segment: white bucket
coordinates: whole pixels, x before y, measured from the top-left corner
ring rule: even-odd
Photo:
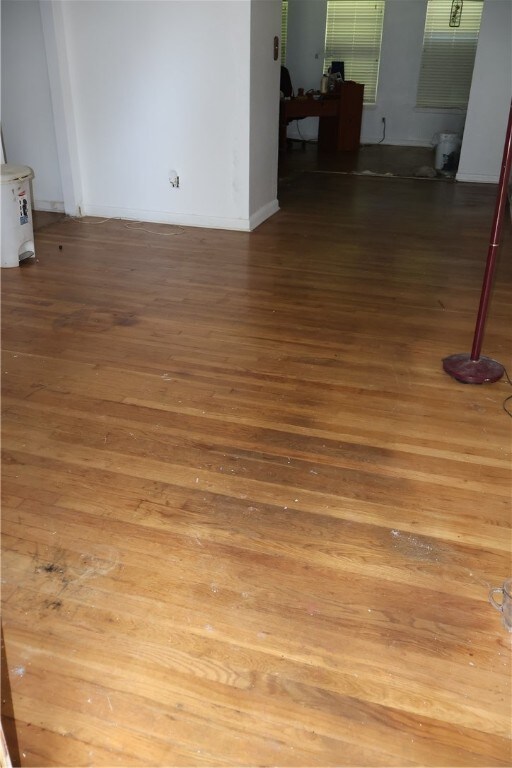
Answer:
[[[30,182],[34,177],[33,170],[27,166],[16,166],[1,164],[1,267],[18,267],[21,260],[35,257]]]
[[[445,171],[456,171],[458,166],[459,158],[460,154],[461,140],[459,135],[455,133],[440,133],[437,141],[435,153],[435,161],[434,166],[436,170]]]

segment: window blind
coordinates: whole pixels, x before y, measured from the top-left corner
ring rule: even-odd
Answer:
[[[345,65],[345,79],[365,84],[364,103],[375,103],[377,88],[385,0],[328,0],[325,45],[324,72],[326,72],[332,61],[343,61]]]
[[[481,19],[483,0],[464,0],[459,27],[449,27],[452,0],[429,0],[428,4],[424,35],[422,59],[417,96],[417,106],[426,107],[466,108],[468,102]]]
[[[286,60],[286,52],[287,34],[288,12],[288,0],[282,0],[282,8],[281,31],[281,65],[285,66]]]

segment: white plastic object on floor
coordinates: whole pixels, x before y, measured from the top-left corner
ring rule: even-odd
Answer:
[[[1,164],[1,267],[17,267],[22,260],[35,257],[30,180],[34,179],[34,172],[30,167]]]
[[[453,171],[457,170],[461,145],[461,139],[459,135],[455,133],[440,133],[436,146],[435,155],[435,161],[434,165],[435,169],[442,171]]]

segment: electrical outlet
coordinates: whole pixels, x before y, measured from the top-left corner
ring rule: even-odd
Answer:
[[[382,116],[381,120],[383,124],[386,124],[386,117]]]

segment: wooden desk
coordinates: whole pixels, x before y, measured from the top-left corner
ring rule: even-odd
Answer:
[[[308,117],[319,117],[318,147],[319,151],[331,152],[340,151],[353,151],[359,148],[363,103],[364,85],[352,82],[345,82],[339,88],[338,92],[315,99],[311,98],[299,99],[281,100],[280,105],[279,146],[281,151],[286,151],[286,131],[288,123],[293,120]]]

